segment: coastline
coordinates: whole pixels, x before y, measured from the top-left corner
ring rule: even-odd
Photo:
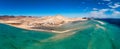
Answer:
[[[60,33],[58,34],[69,32],[77,29],[73,29],[61,31],[49,30],[37,29],[32,29],[25,27],[17,26],[4,23],[2,23],[0,22],[2,24],[8,25],[14,27],[27,30],[38,31],[49,32],[56,33]]]
[[[72,31],[78,29],[76,28],[72,29],[68,29],[60,31],[56,30],[57,27],[61,27],[63,25],[68,23],[72,23],[80,21],[86,21],[89,19],[85,18],[87,19],[81,18],[66,18],[62,16],[58,15],[59,16],[44,17],[39,18],[41,17],[38,18],[34,17],[17,17],[9,18],[5,17],[1,19],[0,18],[0,23],[1,23],[11,26],[18,28],[29,30],[38,31],[50,32],[55,33],[64,33]]]
[[[22,25],[20,26],[20,25],[17,26],[17,25],[11,25],[12,24],[2,23],[2,24],[9,25],[9,26],[16,27],[16,28],[25,29],[25,30],[32,30],[32,31],[43,31],[43,32],[52,32],[52,33],[62,34],[62,33],[67,33],[67,32],[70,32],[81,28],[73,28],[73,29],[67,29],[62,31],[56,31],[57,30],[31,29],[31,28],[29,28],[27,26]],[[0,22],[1,23],[1,22]]]

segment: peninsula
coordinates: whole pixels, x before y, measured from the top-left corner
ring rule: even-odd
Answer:
[[[82,21],[80,22],[88,20],[87,18],[67,18],[63,16],[59,15],[55,15],[57,16],[50,16],[40,17],[36,17],[26,16],[28,17],[24,16],[14,16],[16,17],[10,16],[6,16],[0,17],[0,23],[8,24],[9,25],[20,28],[30,30],[37,30],[42,31],[55,32],[59,32],[55,29],[58,28],[65,24],[73,22]],[[66,32],[70,30],[64,30],[63,32]],[[59,31],[61,32],[63,31]]]

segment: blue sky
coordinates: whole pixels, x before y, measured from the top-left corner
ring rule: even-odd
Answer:
[[[64,15],[62,16],[73,17],[92,17],[90,16],[95,17],[119,17],[120,13],[120,3],[119,3],[120,1],[118,0],[0,0],[0,15],[24,15],[39,16],[53,16],[59,14]]]

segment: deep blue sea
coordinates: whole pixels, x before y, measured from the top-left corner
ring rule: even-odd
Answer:
[[[106,22],[107,22],[111,24],[113,24],[120,27],[120,19],[115,18],[117,19],[115,19],[109,18],[106,18],[102,19],[98,19]]]
[[[57,33],[45,32],[40,31],[26,30],[14,27],[4,24],[0,24],[0,49],[120,49],[120,29],[119,25],[120,23],[120,19],[100,19],[98,20],[91,20],[83,22],[77,22],[69,24],[69,25],[67,24],[63,26],[65,29],[72,28],[70,29],[75,28],[79,28],[79,29],[72,31],[64,33],[56,34]]]

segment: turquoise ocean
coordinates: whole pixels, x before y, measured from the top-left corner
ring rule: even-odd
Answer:
[[[60,34],[55,33],[47,32],[38,31],[28,30],[18,28],[4,24],[0,24],[0,49],[120,49],[120,27],[118,27],[118,26],[104,21],[98,20],[88,20],[90,21],[80,22],[76,22],[69,24],[67,24],[63,25],[61,29],[60,28],[57,30],[63,30],[78,28],[77,30],[73,30],[69,32],[63,33],[58,33]]]

